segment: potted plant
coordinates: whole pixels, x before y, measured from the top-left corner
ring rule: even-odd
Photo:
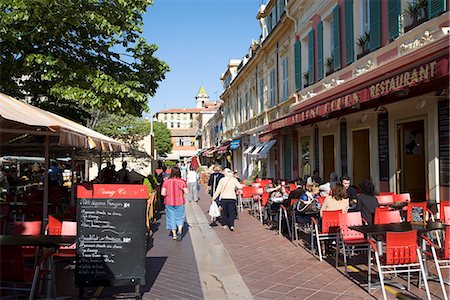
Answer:
[[[404,12],[409,16],[409,23],[406,27],[405,25],[404,31],[406,32],[419,25],[426,21],[428,19],[427,12],[427,0],[418,0],[414,2],[409,2],[407,7]]]
[[[358,39],[357,44],[361,49],[361,53],[357,55],[357,59],[358,59],[364,56],[370,52],[370,34],[367,32],[365,32],[364,35],[360,36]]]
[[[303,73],[303,77],[305,81],[304,88],[308,87],[309,85],[309,71],[307,71]]]
[[[334,56],[332,55],[326,59],[325,64],[327,69],[326,76],[327,76],[333,73],[334,71]]]

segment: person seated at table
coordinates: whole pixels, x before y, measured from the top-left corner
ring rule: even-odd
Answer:
[[[344,186],[340,183],[336,183],[334,188],[332,190],[332,195],[328,195],[325,199],[320,210],[320,214],[322,217],[323,211],[327,211],[342,210],[343,214],[347,212],[349,207],[349,200],[348,196],[347,191]]]
[[[369,225],[373,224],[374,216],[376,207],[380,207],[378,201],[374,194],[375,189],[373,183],[369,180],[363,180],[360,184],[361,194],[357,198],[356,207],[356,211],[360,211],[362,216],[367,222]]]
[[[280,179],[276,179],[275,185],[271,184],[270,184],[266,187],[266,191],[269,195],[269,200],[267,206],[269,214],[270,215],[274,216],[273,220],[274,222],[278,222],[278,213],[277,213],[280,207],[280,206],[288,196],[285,186],[285,182]]]
[[[291,202],[291,201],[296,200],[296,201],[300,199],[300,198],[305,192],[302,182],[302,180],[297,180],[295,183],[296,188],[290,192],[286,201],[285,202],[286,205],[289,206]]]
[[[320,190],[319,189],[319,184],[315,182],[314,182],[310,184],[307,184],[306,189],[306,191],[300,198],[294,206],[296,218],[296,222],[299,223],[310,223],[311,221],[311,214],[305,211],[310,209],[304,207],[301,202],[314,202],[310,205],[315,205],[317,209],[318,212],[320,208],[320,204],[317,200]]]
[[[356,207],[357,193],[356,189],[351,184],[351,179],[349,176],[345,175],[341,178],[341,182],[344,186],[346,188],[349,199],[350,211],[355,211]]]

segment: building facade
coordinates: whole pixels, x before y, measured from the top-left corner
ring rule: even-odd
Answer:
[[[224,91],[221,96],[223,103],[223,134],[225,139],[239,142],[239,147],[231,152],[235,170],[239,169],[243,177],[254,175],[291,180],[310,175],[316,168],[324,180],[328,180],[331,172],[350,176],[357,186],[362,179],[372,179],[377,191],[410,192],[413,199],[435,201],[449,198],[449,60],[449,16],[447,0],[427,0],[412,13],[408,6],[420,5],[415,1],[399,0],[380,1],[374,0],[338,0],[334,1],[292,0],[270,0],[259,8],[257,15],[262,32],[260,41],[253,43],[234,74],[227,68],[231,79],[225,81],[223,76]]]
[[[182,108],[166,109],[159,112],[153,116],[154,120],[165,124],[171,133],[171,138],[173,146],[172,152],[164,159],[175,160],[183,160],[195,156],[202,146],[201,139],[198,139],[198,133],[203,127],[206,122],[213,116],[220,106],[220,103],[212,102],[209,101],[209,97],[202,85],[196,97],[196,108]]]

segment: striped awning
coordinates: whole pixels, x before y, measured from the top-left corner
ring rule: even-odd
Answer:
[[[63,117],[41,109],[13,98],[4,94],[0,93],[0,104],[1,146],[20,145],[20,140],[25,140],[30,136],[50,136],[54,139],[57,146],[64,146],[90,150],[93,149],[106,152],[126,152],[130,149],[127,145]]]

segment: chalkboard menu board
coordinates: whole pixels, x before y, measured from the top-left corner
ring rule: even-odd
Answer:
[[[319,170],[319,129],[320,128],[316,127],[314,129],[314,162],[315,170]]]
[[[146,228],[145,217],[148,192],[147,186],[126,184],[117,185],[113,184],[96,184],[92,185],[81,185],[77,187],[77,242],[76,285],[80,287],[97,286],[145,285]]]
[[[440,186],[450,186],[450,134],[449,125],[450,127],[449,118],[449,100],[438,101],[438,112],[439,152],[439,170]]]
[[[347,151],[347,123],[345,122],[341,122],[340,125],[340,139],[341,167],[341,171],[343,176],[348,174],[348,170]]]
[[[423,206],[412,206],[411,211],[411,223],[414,224],[426,224],[425,214],[426,212]]]
[[[389,181],[389,138],[388,117],[388,113],[378,114],[378,142],[379,164],[379,175],[381,181]]]

